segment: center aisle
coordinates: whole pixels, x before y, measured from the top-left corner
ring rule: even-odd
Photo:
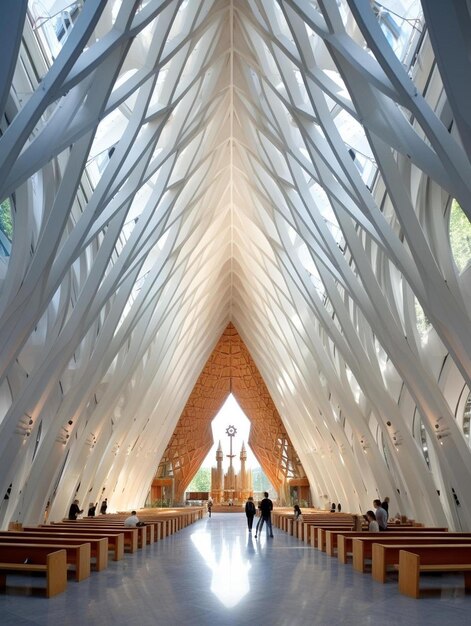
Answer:
[[[396,582],[382,585],[373,582],[370,576],[354,572],[351,565],[344,565],[274,528],[274,539],[266,538],[265,527],[258,539],[248,533],[244,513],[216,513],[155,544],[148,546],[134,554],[126,554],[124,561],[110,563],[107,569],[78,584],[70,580],[65,593],[50,599],[9,595],[0,596],[0,623],[4,626],[56,625],[145,626],[197,626],[212,625],[277,626],[359,624],[402,625],[451,623],[455,626],[469,623],[470,597],[464,595],[462,579],[457,577],[457,590],[443,597],[415,600],[399,595]]]

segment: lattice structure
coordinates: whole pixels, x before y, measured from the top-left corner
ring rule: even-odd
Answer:
[[[160,463],[157,477],[174,476],[174,497],[178,502],[183,499],[184,490],[190,482],[213,444],[210,424],[231,392],[251,422],[249,444],[272,485],[284,496],[283,490],[290,479],[305,477],[304,471],[265,384],[247,348],[233,325],[229,324],[211,354],[190,396]]]

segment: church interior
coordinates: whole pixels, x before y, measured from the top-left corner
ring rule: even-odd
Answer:
[[[406,623],[468,623],[471,606],[471,170],[471,10],[468,2],[419,0],[9,0],[0,6],[0,545],[0,602],[7,624],[68,624],[71,606],[83,623],[137,623],[219,624],[348,624],[371,619],[393,624],[393,614]],[[364,514],[387,497],[388,515],[409,532],[435,533],[447,550],[422,549],[391,557],[396,580],[379,586],[375,543],[361,584],[354,555],[329,526],[354,532],[365,527]],[[55,566],[33,560],[31,547],[9,546],[7,533],[64,525],[75,500],[80,512],[75,527],[87,536],[86,509],[96,507],[95,524],[106,524],[110,564],[90,536],[91,576],[70,536]],[[211,423],[231,395],[251,422],[248,441],[228,440],[218,447],[208,493],[215,505],[236,504],[239,515],[188,503],[185,493],[214,444]],[[272,488],[274,540],[263,531],[247,538],[244,504],[255,492],[246,459],[249,447]],[[15,580],[29,575],[35,565],[46,577],[46,597],[26,597],[7,592]],[[401,596],[401,572],[416,572],[414,596],[430,578],[434,591],[417,601]],[[114,538],[133,509],[146,525]],[[78,585],[54,581],[53,571],[71,570],[70,558]],[[440,593],[442,573],[448,570],[459,591]],[[304,521],[293,518],[293,505],[302,503]],[[187,594],[189,606],[178,604],[179,595]]]

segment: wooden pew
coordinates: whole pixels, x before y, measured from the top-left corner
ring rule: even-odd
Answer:
[[[394,544],[373,544],[372,549],[372,575],[374,580],[381,583],[386,583],[386,574],[388,566],[397,567],[399,563],[399,554],[401,550],[412,552],[419,555],[434,555],[438,559],[442,558],[442,561],[438,560],[438,565],[440,562],[452,564],[456,561],[448,559],[448,554],[455,555],[462,549],[463,555],[469,555],[471,548],[471,542],[462,541],[464,542],[444,543],[439,539],[433,544],[403,544],[399,540]],[[466,559],[462,560],[457,560],[456,563],[466,563]],[[435,552],[434,551],[438,546],[439,550]],[[458,555],[453,558],[461,558]],[[471,563],[469,559],[467,562]]]
[[[84,519],[80,519],[72,523],[76,523],[79,526],[83,525],[87,527],[99,528],[103,526],[110,528],[116,529],[117,532],[121,532],[121,529],[130,528],[136,528],[138,532],[138,538],[137,547],[142,548],[145,544],[150,544],[154,542],[154,525],[145,526],[125,527],[123,521],[118,519],[108,520],[100,521],[102,520],[92,521],[88,521],[94,518],[86,518]]]
[[[162,539],[172,534],[175,524],[174,518],[162,515],[143,515],[139,512],[138,515],[139,519],[147,525],[150,525],[154,527],[154,541]],[[128,515],[127,512],[125,515],[121,514],[110,516],[106,516],[107,519],[111,517],[114,522],[124,522],[124,521]],[[97,523],[103,523],[109,521],[102,516],[97,518],[94,518]]]
[[[346,530],[346,525],[341,525],[339,524],[327,526],[318,530],[317,547],[331,556],[334,556],[337,545],[337,531],[342,531],[340,534],[344,532],[353,532],[361,534],[364,534],[368,532],[368,528],[365,522],[361,529],[357,529],[351,528]],[[403,525],[401,524],[394,525],[391,529],[392,532],[397,531],[403,531],[407,529],[411,529],[414,531],[419,530],[419,527],[412,528],[411,522]],[[381,531],[384,532],[390,532],[388,528],[388,531]]]
[[[303,509],[303,522],[297,522],[295,522],[292,508],[287,509],[277,509],[272,512],[272,524],[289,534],[297,533],[298,526],[300,529],[304,522],[315,521],[324,521],[331,520],[334,514],[327,513],[310,509]],[[338,514],[343,517],[350,514]]]
[[[335,551],[338,546],[338,536],[345,534],[352,537],[362,537],[363,535],[372,536],[374,534],[367,531],[353,531],[346,533],[343,531],[339,531],[335,529],[326,530],[326,553],[330,556],[335,556]],[[410,534],[414,534],[426,531],[425,527],[413,526],[415,527],[407,526],[395,526],[393,530],[384,531],[379,534],[375,532],[375,535],[382,536],[390,536],[390,534],[401,534],[405,531],[409,530]],[[447,527],[428,529],[432,532],[447,532]]]
[[[52,528],[62,528],[66,529],[70,532],[71,529],[75,529],[75,532],[81,533],[85,531],[90,531],[94,533],[100,532],[101,533],[105,533],[101,536],[108,536],[107,532],[124,534],[124,548],[131,553],[137,552],[138,546],[138,528],[130,528],[102,525],[79,523],[72,521],[69,522],[61,522],[56,524],[52,524]]]
[[[168,536],[175,533],[177,527],[176,522],[176,518],[174,517],[175,516],[163,514],[159,516],[160,520],[165,524],[165,535]]]
[[[104,569],[108,566],[108,538],[80,537],[74,534],[53,533],[49,534],[24,531],[2,531],[0,534],[0,542],[30,543],[39,544],[62,543],[70,545],[81,545],[85,543],[90,543],[90,549],[91,559],[95,559],[94,567],[96,571],[100,571]]]
[[[320,526],[309,524],[310,539],[310,543],[314,548],[319,548],[318,542],[320,538],[325,546],[325,540],[324,535],[330,530],[336,529],[340,532],[351,532],[351,525],[343,525],[339,526],[335,524],[333,525],[324,525]],[[322,529],[322,533],[319,533],[319,529]]]
[[[184,508],[160,509],[140,509],[137,514],[140,520],[146,523],[150,522],[153,523],[159,522],[165,524],[164,535],[169,535],[176,531],[180,530],[202,518],[206,513],[206,507],[186,507]],[[116,515],[123,519],[129,515],[129,512]]]
[[[141,520],[148,526],[152,525],[154,529],[154,542],[159,541],[166,537],[166,529],[167,525],[165,520],[159,520],[155,518],[145,518]]]
[[[352,532],[352,525],[343,525],[333,524],[327,526],[317,527],[317,540],[314,547],[320,550],[325,552],[327,548],[327,532],[331,530],[340,530],[344,532]]]
[[[298,527],[297,528],[293,535],[307,543],[310,541],[310,526],[313,525],[320,527],[333,525],[338,526],[345,526],[351,529],[354,524],[353,516],[349,514],[333,514],[315,513],[317,514],[303,514],[303,522],[294,522],[294,527]]]
[[[418,533],[405,536],[399,534],[392,534],[394,536],[384,537],[385,533],[380,537],[369,537],[353,538],[352,542],[353,564],[353,568],[357,571],[364,572],[366,559],[372,559],[372,548],[375,543],[386,545],[391,545],[400,543],[404,545],[417,545],[455,543],[471,543],[471,533],[440,533],[428,534]]]
[[[12,573],[29,574],[35,572],[44,572],[46,576],[46,597],[50,598],[65,591],[67,584],[67,575],[66,550],[54,550],[36,555],[35,559],[36,563],[24,563],[25,559],[30,558],[30,551],[24,551],[18,546],[9,546],[4,549],[0,548],[0,588],[5,589],[7,574]]]
[[[346,564],[348,556],[353,550],[352,542],[354,538],[361,537],[365,534],[362,532],[345,532],[337,534],[337,556],[340,562]],[[417,530],[413,532],[414,537],[418,532],[418,536],[426,536],[434,533],[435,532],[441,533],[447,530],[443,528],[433,528],[417,527]],[[384,537],[393,536],[395,533],[388,531],[383,531],[378,533],[368,533],[368,536],[376,536],[380,538]],[[400,537],[404,531],[399,531]]]
[[[337,527],[344,528],[347,530],[352,530],[353,526],[353,520],[349,518],[335,520],[331,519],[322,520],[316,519],[306,519],[308,520],[303,519],[301,532],[297,534],[298,538],[310,544],[311,534],[310,529],[313,525],[318,528],[326,528]]]
[[[75,523],[95,524],[99,525],[103,524],[107,526],[115,526],[124,527],[124,522],[129,515],[128,513],[124,514],[115,514],[90,518],[79,518]],[[149,523],[150,527],[149,529],[147,521],[141,514],[138,514],[139,520],[145,523],[145,526],[136,526],[136,528],[142,529],[143,536],[147,536],[145,541],[149,544],[155,541],[154,527],[153,523]]]
[[[37,544],[28,542],[24,540],[19,543],[12,541],[0,542],[0,552],[15,551],[17,548],[24,552],[24,547],[29,554],[26,558],[32,558],[34,560],[53,551],[62,550],[66,550],[66,559],[67,565],[72,565],[75,569],[75,578],[78,583],[90,576],[90,544],[71,545],[61,541],[51,541],[47,544]]]
[[[304,540],[305,533],[305,529],[307,528],[310,523],[316,523],[316,519],[317,515],[313,514],[303,513],[303,518],[301,521],[295,520],[293,515],[292,528],[292,535],[302,541]]]
[[[419,598],[420,593],[419,584],[421,572],[464,572],[465,590],[471,592],[471,545],[439,545],[422,547],[409,546],[407,550],[399,550],[399,592],[414,598]]]
[[[96,538],[100,539],[103,538],[108,538],[108,549],[113,552],[113,560],[118,561],[124,558],[124,534],[113,531],[106,531],[103,529],[98,529],[90,531],[86,528],[80,529],[70,529],[65,526],[61,528],[60,525],[44,525],[37,527],[24,527],[25,531],[29,532],[31,531],[59,537],[72,535],[77,537]]]
[[[282,509],[278,508],[273,510],[271,514],[272,522],[272,526],[280,529],[288,533],[288,520],[291,520],[291,527],[294,517],[293,510],[291,507]],[[292,527],[290,530],[292,531]]]

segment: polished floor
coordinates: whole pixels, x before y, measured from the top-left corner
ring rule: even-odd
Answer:
[[[373,582],[370,575],[354,572],[351,565],[344,565],[276,529],[273,539],[267,538],[264,530],[257,540],[246,531],[245,515],[221,513],[205,519],[164,540],[118,562],[111,561],[107,570],[99,573],[93,572],[90,578],[80,583],[70,580],[66,592],[48,600],[43,597],[19,595],[19,588],[9,588],[7,594],[0,594],[0,626],[58,625],[149,626],[159,625],[186,626],[214,625],[277,626],[359,624],[406,626],[410,624],[431,625],[448,623],[454,626],[471,625],[471,595],[465,595],[462,576],[428,577],[423,586],[429,588],[425,598],[414,600],[400,595],[392,577],[386,586]],[[13,586],[17,577],[9,577],[8,584]]]

